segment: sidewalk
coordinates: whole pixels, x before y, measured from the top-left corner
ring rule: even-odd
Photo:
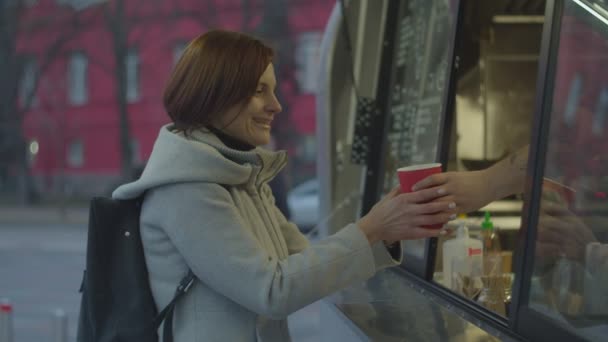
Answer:
[[[15,309],[14,319],[15,341],[24,342],[50,341],[54,337],[52,314],[58,307],[66,312],[68,319],[68,341],[75,341],[77,321],[81,296],[78,291],[80,285],[85,264],[86,242],[87,232],[82,226],[61,224],[67,222],[86,221],[87,208],[69,208],[63,217],[58,207],[34,208],[0,207],[0,269],[3,273],[0,277],[0,296],[10,298]],[[319,341],[320,307],[319,303],[314,303],[289,316],[289,327],[294,342],[312,342]],[[9,220],[17,221],[24,224],[3,223]]]
[[[72,206],[68,207],[48,206],[34,206],[30,207],[8,206],[0,206],[0,224],[13,224],[17,223],[30,224],[87,224],[89,211],[88,207],[80,207]]]

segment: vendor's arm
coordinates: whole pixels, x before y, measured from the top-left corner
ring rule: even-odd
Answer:
[[[433,175],[428,177],[413,186],[413,190],[428,189],[434,189],[441,194],[445,194],[446,198],[441,200],[455,201],[459,212],[465,213],[477,210],[491,202],[515,194],[522,193],[524,189],[529,147],[528,145],[490,167],[484,170],[474,171],[447,172]]]

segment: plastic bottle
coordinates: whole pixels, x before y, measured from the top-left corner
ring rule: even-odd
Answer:
[[[443,261],[444,285],[449,288],[468,297],[474,296],[475,288],[479,288],[476,279],[481,275],[483,258],[482,251],[483,246],[481,241],[470,237],[465,221],[460,221],[456,238],[444,242],[443,247]]]
[[[498,232],[495,230],[493,222],[491,220],[490,214],[487,210],[485,213],[484,220],[481,225],[481,235],[483,243],[483,274],[487,276],[498,276],[503,274],[501,247]]]
[[[500,242],[497,232],[490,217],[490,213],[486,210],[484,220],[481,225],[481,233],[483,244],[483,275],[481,278],[483,286],[477,302],[483,306],[501,315],[506,316],[507,308],[509,305],[505,288],[505,283],[503,273],[503,266]]]

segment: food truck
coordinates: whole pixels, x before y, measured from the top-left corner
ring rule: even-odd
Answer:
[[[326,30],[321,47],[321,84],[317,98],[318,174],[320,185],[321,235],[326,235],[365,214],[379,199],[399,184],[396,169],[409,165],[441,163],[443,172],[477,172],[526,149],[525,188],[448,223],[450,233],[439,238],[403,242],[403,265],[380,272],[370,280],[342,291],[321,302],[321,335],[328,341],[454,341],[495,340],[518,341],[605,341],[608,337],[608,56],[608,1],[602,0],[381,0],[344,0],[336,3]],[[474,259],[466,245],[472,241],[484,242],[480,259]],[[499,267],[491,274],[474,260],[485,262],[498,255]],[[489,231],[499,247],[492,250],[484,243]]]

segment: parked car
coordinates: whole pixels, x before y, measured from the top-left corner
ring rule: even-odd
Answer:
[[[317,177],[304,182],[298,185],[289,191],[287,197],[287,202],[291,216],[290,220],[296,224],[302,232],[307,232],[316,226],[319,220],[319,183]]]

